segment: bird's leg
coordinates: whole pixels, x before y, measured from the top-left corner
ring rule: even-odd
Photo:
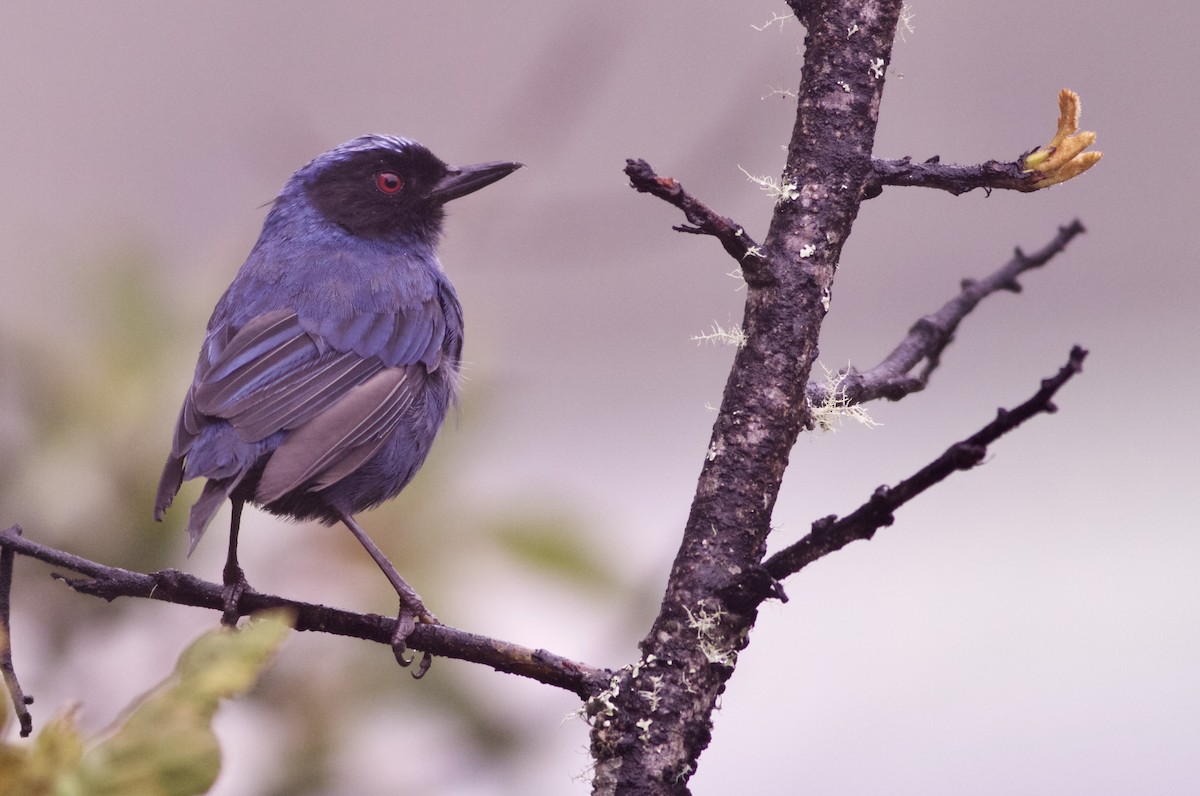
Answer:
[[[418,621],[428,624],[440,624],[435,616],[426,609],[420,597],[415,591],[401,576],[381,550],[358,524],[348,512],[340,512],[341,519],[371,556],[393,586],[397,593],[400,607],[395,631],[392,640],[392,648],[398,663],[405,668],[413,663],[413,659],[403,656],[406,649],[406,640],[415,628]],[[418,679],[429,669],[432,659],[431,654],[425,652],[413,676]]]
[[[244,501],[232,500],[232,511],[227,558],[223,573],[224,588],[222,594],[223,610],[221,624],[231,627],[235,627],[240,616],[239,602],[242,595],[249,586],[237,559],[237,542]]]

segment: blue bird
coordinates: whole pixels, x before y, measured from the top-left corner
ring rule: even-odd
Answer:
[[[185,479],[208,479],[189,517],[190,554],[226,498],[233,503],[225,577],[223,622],[234,625],[240,613],[237,603],[248,585],[237,559],[237,536],[245,502],[285,518],[346,524],[398,591],[401,607],[393,648],[403,665],[404,640],[418,621],[437,621],[352,516],[399,494],[422,464],[457,390],[463,340],[462,306],[435,253],[443,228],[444,203],[485,187],[522,166],[510,161],[451,168],[418,142],[390,136],[368,134],[323,153],[293,175],[273,203],[257,242],[212,314],[191,385],[186,394],[157,492],[154,515],[160,521]]]

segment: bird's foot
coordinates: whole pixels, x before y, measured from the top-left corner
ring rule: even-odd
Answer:
[[[227,565],[223,573],[222,610],[221,624],[228,627],[235,627],[241,615],[240,600],[243,594],[248,590],[252,590],[241,568],[236,565],[231,566]]]
[[[401,601],[395,629],[391,641],[392,650],[399,666],[407,668],[415,662],[415,656],[406,657],[407,639],[415,629],[417,623],[432,624],[440,624],[436,617],[424,607],[418,597],[415,606],[407,601]],[[422,653],[421,659],[413,673],[414,679],[421,679],[431,667],[432,655],[427,651]]]

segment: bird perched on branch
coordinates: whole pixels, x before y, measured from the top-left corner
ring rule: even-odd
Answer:
[[[461,305],[436,256],[447,202],[483,188],[522,166],[510,161],[451,168],[416,141],[368,134],[322,154],[295,173],[272,204],[258,241],[211,315],[192,384],[185,397],[156,496],[154,517],[160,521],[185,479],[208,479],[187,523],[192,551],[225,499],[233,502],[225,580],[223,622],[234,625],[247,582],[237,560],[237,537],[245,502],[282,517],[345,524],[375,560],[400,595],[400,614],[392,646],[404,666],[405,639],[418,621],[437,621],[352,516],[397,495],[423,463],[456,391],[463,338]]]

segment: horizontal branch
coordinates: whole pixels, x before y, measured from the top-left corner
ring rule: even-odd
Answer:
[[[1057,410],[1052,400],[1059,389],[1079,371],[1088,352],[1076,345],[1070,353],[1068,362],[1053,377],[1043,380],[1039,390],[1028,400],[1012,410],[1001,409],[994,420],[967,439],[951,445],[942,455],[913,475],[893,487],[881,486],[860,508],[840,519],[833,515],[814,521],[811,531],[803,538],[772,556],[764,564],[764,570],[777,581],[856,540],[872,538],[877,529],[892,524],[894,512],[900,507],[958,470],[971,469],[985,458],[988,446],[1038,413],[1052,413]]]
[[[458,630],[444,625],[419,624],[407,639],[408,646],[431,654],[490,666],[498,671],[519,675],[575,693],[584,700],[606,688],[612,673],[549,652]],[[0,548],[85,575],[85,579],[56,576],[77,592],[110,600],[120,597],[144,598],[222,611],[222,586],[170,569],[149,573],[135,572],[94,562],[23,538],[17,526],[0,532]],[[296,617],[295,629],[341,635],[391,645],[396,619],[372,614],[363,614],[289,599],[284,597],[248,591],[242,596],[238,607],[247,613],[273,608],[288,608]]]
[[[988,193],[995,188],[1029,192],[1047,188],[1078,177],[1100,161],[1103,153],[1087,150],[1097,139],[1096,132],[1079,130],[1081,104],[1079,95],[1065,87],[1058,95],[1058,116],[1056,133],[1049,143],[1026,152],[1014,162],[989,161],[977,166],[942,165],[937,156],[917,165],[908,157],[897,160],[872,160],[872,177],[866,188],[866,198],[877,196],[885,185],[930,187],[948,191],[956,195],[981,187]]]
[[[1024,168],[1020,162],[1002,162],[991,160],[981,164],[968,166],[941,164],[936,157],[921,163],[914,163],[910,157],[894,160],[874,159],[872,163],[873,173],[868,182],[864,197],[872,198],[878,195],[884,186],[922,187],[944,190],[957,195],[979,188],[990,194],[992,189],[1000,189],[1030,192],[1038,189],[1042,174]]]
[[[910,393],[924,389],[932,372],[938,367],[942,353],[952,341],[959,324],[985,298],[1000,291],[1021,292],[1018,276],[1029,270],[1043,266],[1064,250],[1069,242],[1086,230],[1077,218],[1069,224],[1059,227],[1056,235],[1048,244],[1032,254],[1025,254],[1018,246],[1011,260],[981,280],[963,280],[960,293],[935,312],[918,320],[895,349],[875,367],[861,372],[851,368],[837,386],[839,400],[849,406],[883,398],[897,401]],[[806,394],[811,406],[821,406],[828,401],[830,388],[826,382],[813,381],[808,384]],[[926,363],[917,375],[909,372],[921,362]]]

